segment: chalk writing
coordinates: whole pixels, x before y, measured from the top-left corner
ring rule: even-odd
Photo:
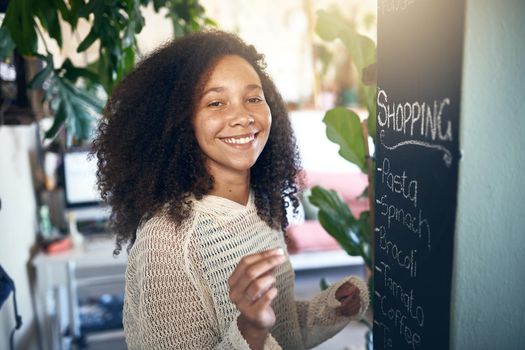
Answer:
[[[415,3],[417,1],[415,0],[380,0],[378,4],[379,9],[380,13],[385,14],[383,13],[390,12],[396,12],[406,10],[406,8]]]
[[[431,230],[430,225],[427,219],[423,217],[423,213],[421,209],[419,209],[417,215],[403,208],[399,208],[394,204],[389,204],[387,201],[387,195],[382,195],[380,200],[376,200],[376,202],[380,207],[379,214],[383,216],[387,217],[387,227],[390,228],[393,220],[401,224],[411,232],[416,234],[418,238],[422,239],[425,234],[426,236],[428,249],[431,250]]]
[[[411,345],[414,350],[421,345],[421,337],[418,332],[414,331],[412,327],[411,327],[406,323],[407,317],[402,311],[394,307],[384,306],[389,304],[384,301],[388,298],[382,295],[376,291],[375,295],[379,298],[380,304],[380,309],[381,313],[394,323],[394,326],[399,328],[399,334],[402,335],[402,339],[409,345]]]
[[[403,134],[404,135],[408,134],[412,137],[418,135],[433,141],[437,139],[441,141],[452,141],[452,124],[451,120],[446,121],[446,129],[443,134],[443,110],[445,106],[450,105],[450,98],[445,98],[440,101],[434,100],[432,104],[424,102],[407,102],[400,104],[393,103],[387,105],[388,97],[385,90],[379,89],[377,97],[378,112],[377,119],[378,125]]]
[[[408,199],[413,202],[415,208],[417,205],[417,196],[418,182],[415,180],[410,180],[407,185],[406,181],[407,177],[405,170],[401,173],[403,175],[395,174],[391,171],[390,160],[385,157],[382,164],[382,168],[377,168],[378,171],[382,173],[381,176],[381,183],[384,184],[386,183],[387,187],[393,192],[397,193],[402,194],[404,198]]]
[[[374,320],[374,325],[383,330],[383,349],[389,348],[393,348],[393,343],[392,339],[389,334],[390,333],[390,329],[385,323]],[[375,336],[374,338],[374,343],[378,345],[380,345],[377,338]]]
[[[383,262],[380,262],[380,266],[382,267],[385,285],[391,293],[393,297],[397,298],[402,304],[412,319],[416,320],[419,326],[422,327],[424,326],[424,322],[425,314],[422,306],[418,305],[414,305],[414,292],[412,287],[409,292],[405,292],[406,288],[403,287],[400,282],[396,281],[390,274],[391,266]]]
[[[385,227],[381,226],[380,228],[376,228],[375,231],[379,233],[379,245],[380,249],[384,251],[387,256],[391,256],[398,265],[399,267],[407,269],[410,273],[410,277],[416,277],[417,273],[417,263],[415,258],[417,251],[416,249],[411,249],[407,252],[405,252],[399,248],[397,244],[392,241],[387,239],[387,232]]]
[[[411,287],[409,292],[401,283],[393,278],[390,273],[391,267],[384,262],[380,262],[381,267],[377,267],[376,271],[382,273],[384,284],[390,293],[391,297],[401,302],[401,308],[394,306],[388,301],[389,295],[383,294],[377,290],[374,292],[379,308],[380,314],[393,323],[394,331],[398,331],[404,341],[414,349],[421,347],[422,341],[420,331],[424,327],[425,319],[425,313],[423,307],[417,303],[414,295],[414,291]],[[391,328],[382,322],[374,321],[377,326],[383,329],[384,341],[383,348],[392,348],[392,340],[390,336]]]

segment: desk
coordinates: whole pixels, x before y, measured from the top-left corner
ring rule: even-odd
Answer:
[[[123,291],[124,283],[124,273],[127,261],[127,254],[125,250],[116,258],[112,255],[114,244],[113,238],[87,243],[83,249],[77,248],[69,251],[51,255],[40,253],[33,259],[32,263],[36,270],[35,303],[42,350],[50,350],[70,348],[63,336],[65,330],[69,329],[69,334],[79,335],[78,308],[79,288],[83,289],[85,293],[112,293],[119,290]],[[317,289],[320,277],[325,277],[330,270],[352,266],[359,268],[363,263],[362,259],[348,256],[344,251],[329,251],[325,252],[312,252],[290,255],[291,263],[298,275],[297,287],[299,294],[307,289]],[[311,278],[311,286],[307,288],[302,277],[305,272],[322,268],[322,273]],[[124,335],[114,332],[107,332],[119,337]]]
[[[124,273],[127,261],[127,255],[125,251],[115,258],[112,254],[115,240],[108,238],[85,243],[84,248],[78,248],[68,251],[50,255],[40,253],[34,257],[32,263],[36,271],[35,304],[42,350],[52,350],[65,348],[63,336],[65,330],[69,328],[70,334],[78,334],[79,330],[78,313],[78,292],[80,288],[93,288],[100,294],[107,292],[123,291],[124,283]]]

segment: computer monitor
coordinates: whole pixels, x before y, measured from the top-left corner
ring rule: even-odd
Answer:
[[[79,231],[82,223],[90,222],[90,226],[94,223],[106,221],[109,216],[109,210],[104,204],[97,189],[96,182],[97,161],[95,157],[89,157],[89,151],[83,150],[78,151],[71,151],[64,153],[63,158],[64,189],[66,212],[74,214],[76,220],[79,225]]]

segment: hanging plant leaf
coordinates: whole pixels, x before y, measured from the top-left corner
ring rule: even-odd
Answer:
[[[56,40],[56,41],[60,48],[62,45],[62,37],[59,19],[59,9],[53,6],[54,4],[49,1],[38,1],[33,3],[33,8],[34,14],[38,19],[43,29],[47,31],[50,37]],[[56,3],[56,0],[51,1]]]
[[[0,61],[4,61],[11,56],[15,47],[15,44],[6,26],[2,25],[0,28]]]
[[[103,106],[103,102],[101,101],[95,96],[91,94],[85,90],[80,89],[76,87],[70,82],[66,79],[60,79],[59,82],[62,93],[67,95],[69,100],[78,101],[79,98],[84,103],[92,109],[93,109],[96,114],[100,114],[102,110]]]
[[[64,20],[69,23],[73,27],[77,26],[72,23],[73,12],[73,8],[74,4],[77,1],[68,1],[71,8],[71,12],[67,7],[65,2],[61,0],[50,0],[50,4],[48,6],[57,10],[58,10],[63,20]]]
[[[365,148],[359,116],[354,112],[344,107],[337,107],[327,112],[323,120],[327,127],[326,134],[329,139],[340,146],[339,153],[342,157],[356,165],[365,173],[367,172],[367,167],[365,159]]]
[[[154,10],[159,11],[164,7],[174,22],[176,32],[186,33],[202,29],[204,25],[216,23],[205,16],[204,7],[200,5],[198,0],[115,0],[111,1],[103,0],[13,0],[8,3],[7,12],[0,30],[0,58],[4,59],[10,56],[15,48],[24,56],[36,56],[45,60],[51,55],[43,56],[37,52],[38,28],[42,29],[44,44],[46,35],[55,40],[61,50],[63,40],[60,24],[61,19],[70,24],[72,31],[76,32],[79,18],[84,18],[90,22],[92,28],[77,47],[77,52],[84,52],[99,40],[99,61],[90,68],[75,67],[68,58],[57,70],[49,63],[35,76],[30,84],[32,88],[45,86],[44,96],[55,116],[54,124],[46,133],[46,137],[54,137],[64,123],[68,130],[69,143],[73,138],[72,133],[78,133],[74,138],[81,140],[87,137],[90,120],[99,113],[104,103],[87,89],[102,85],[109,95],[115,85],[135,66],[135,54],[137,50],[136,35],[143,29],[145,21],[141,6],[147,6],[153,2]]]
[[[29,89],[37,89],[41,88],[46,79],[50,76],[54,69],[53,63],[53,59],[51,55],[50,55],[45,58],[46,66],[38,73],[34,77],[29,84]]]
[[[53,123],[50,129],[45,132],[44,137],[50,139],[54,139],[57,134],[63,125],[67,117],[67,115],[63,101],[60,101],[58,108],[55,113]]]
[[[135,52],[133,48],[134,47],[129,47],[125,49],[124,50],[123,54],[124,52],[123,66],[125,74],[129,73],[133,68],[135,64]]]
[[[59,70],[63,71],[63,77],[72,82],[76,82],[80,78],[85,78],[89,80],[94,83],[100,83],[98,75],[94,72],[89,69],[85,68],[81,68],[74,66],[70,60],[66,59],[62,65]]]
[[[55,75],[51,83],[52,85],[51,89],[55,91],[54,104],[58,103],[58,107],[55,113],[55,119],[53,125],[45,134],[45,138],[54,138],[56,134],[60,129],[64,123],[68,131],[67,140],[68,146],[75,141],[79,143],[89,138],[93,129],[93,124],[95,120],[95,116],[100,114],[104,103],[95,96],[85,91],[74,86],[72,82],[61,76]]]
[[[96,8],[101,6],[101,2],[105,1],[104,0],[100,1],[101,0],[93,0],[85,2],[84,0],[73,0],[73,2],[72,6],[75,5],[76,10],[77,8],[78,17],[88,19],[91,14],[94,13]]]
[[[34,21],[32,8],[30,0],[18,0],[16,1],[10,1],[3,22],[8,29],[12,39],[15,44],[18,51],[23,55],[27,55],[29,56],[36,52],[37,39],[36,30],[36,24]]]
[[[164,0],[153,0],[153,5],[155,12],[159,12],[160,9],[164,6],[166,1]]]
[[[77,52],[82,52],[89,48],[99,37],[97,30],[95,26],[93,26],[89,33],[79,45],[77,48]]]

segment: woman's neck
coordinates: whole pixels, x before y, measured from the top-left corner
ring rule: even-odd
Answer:
[[[224,174],[226,173],[214,174],[212,170],[212,175],[214,179],[214,184],[212,189],[209,194],[229,199],[245,206],[248,203],[250,190],[250,175],[249,170],[245,175],[235,174]]]

